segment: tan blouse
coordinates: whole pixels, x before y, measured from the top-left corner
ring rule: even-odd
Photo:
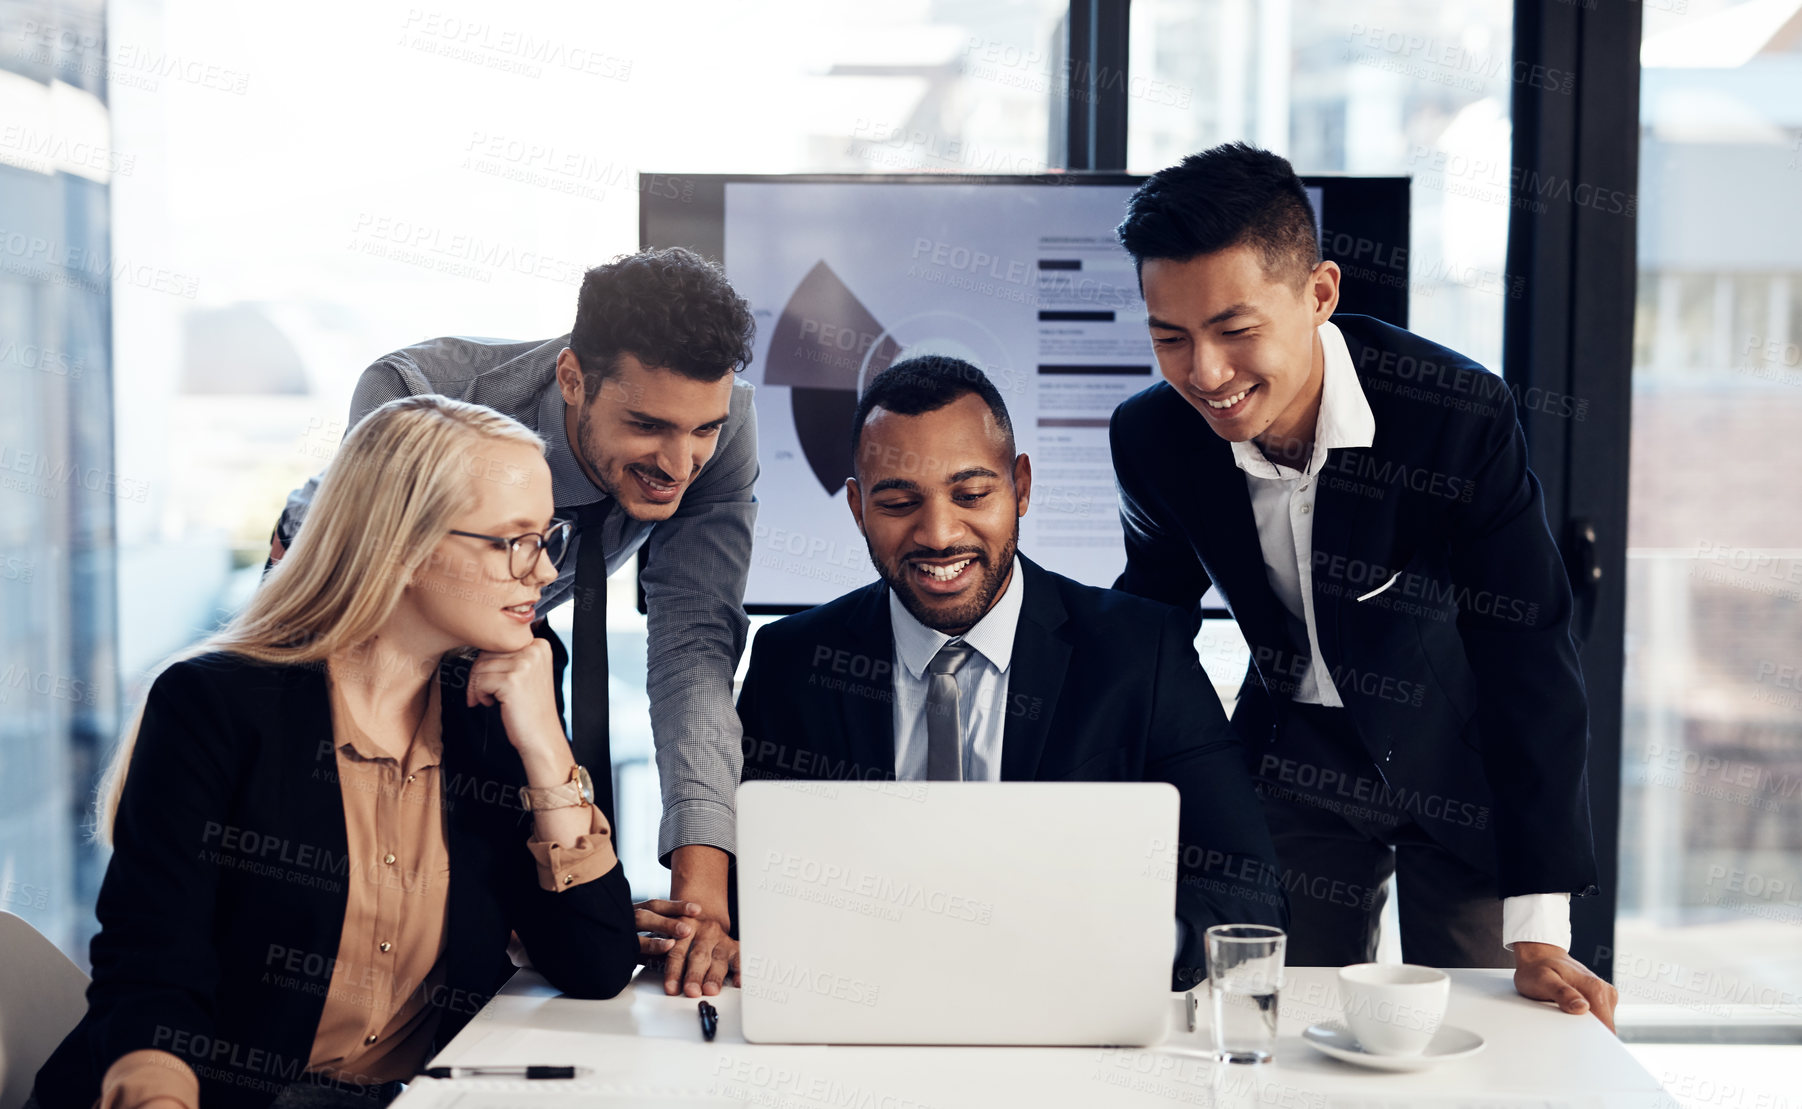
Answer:
[[[412,1078],[429,1056],[440,1012],[426,1003],[443,976],[449,860],[440,786],[442,738],[438,683],[432,681],[422,725],[402,760],[383,754],[353,720],[336,682],[328,682],[350,861],[350,889],[337,954],[307,1071],[362,1085]],[[106,1071],[100,1109],[137,1109],[155,1097],[171,1097],[188,1109],[199,1109],[198,1080],[183,1059],[165,1051],[141,1050],[125,1054]],[[555,892],[599,878],[607,871],[599,810],[591,808],[591,829],[568,847],[531,838],[524,845],[536,859],[541,888]]]

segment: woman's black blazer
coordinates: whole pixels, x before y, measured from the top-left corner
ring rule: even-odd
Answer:
[[[99,894],[88,1013],[39,1072],[34,1093],[44,1109],[90,1109],[110,1064],[134,1049],[158,1048],[184,1058],[199,1075],[202,1109],[262,1109],[284,1085],[302,1080],[332,974],[351,881],[368,879],[349,858],[325,674],[319,665],[275,666],[216,652],[180,662],[160,674],[151,688],[115,827],[115,848]],[[464,699],[468,662],[447,662],[439,672],[443,727],[442,781],[449,861],[444,979],[427,1000],[441,1011],[438,1044],[446,1043],[510,976],[509,933],[517,930],[538,971],[574,997],[605,998],[617,994],[631,977],[638,949],[628,886],[620,865],[601,878],[557,893],[541,890],[526,842],[533,828],[516,790],[525,781],[523,765],[503,731],[498,706],[468,708]]]

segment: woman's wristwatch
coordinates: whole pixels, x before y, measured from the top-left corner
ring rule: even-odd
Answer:
[[[557,786],[545,788],[520,787],[519,792],[523,809],[527,811],[542,811],[573,807],[588,807],[594,805],[594,792],[589,771],[577,764],[572,768],[569,780]]]

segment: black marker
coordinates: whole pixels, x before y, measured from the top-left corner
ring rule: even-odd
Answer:
[[[714,1038],[717,1031],[718,1021],[718,1011],[706,1001],[700,1001],[699,1006],[699,1017],[703,1036],[706,1041],[711,1042]]]
[[[522,1078],[528,1080],[566,1080],[590,1073],[589,1069],[572,1066],[554,1066],[532,1065],[528,1066],[454,1066],[425,1068],[422,1073],[427,1077],[438,1079],[482,1078],[496,1077]]]

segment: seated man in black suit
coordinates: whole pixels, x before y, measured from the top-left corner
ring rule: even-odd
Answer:
[[[1162,381],[1119,406],[1110,429],[1128,547],[1121,589],[1193,611],[1211,583],[1222,592],[1253,654],[1233,718],[1246,743],[1291,895],[1290,962],[1331,966],[1371,959],[1383,898],[1336,897],[1341,889],[1379,889],[1398,870],[1403,958],[1438,966],[1512,966],[1520,993],[1611,1021],[1615,991],[1570,956],[1569,895],[1594,892],[1597,876],[1585,784],[1588,732],[1585,690],[1570,627],[1572,597],[1506,383],[1462,355],[1371,317],[1337,315],[1339,267],[1320,259],[1315,219],[1303,185],[1281,156],[1235,143],[1196,155],[1151,177],[1131,200],[1119,237],[1137,264]]]
[[[1002,397],[978,368],[953,358],[932,355],[896,363],[873,380],[860,400],[852,430],[855,477],[847,481],[848,502],[882,580],[760,630],[737,707],[744,726],[745,778],[841,777],[880,780],[1162,781],[1181,793],[1176,983],[1182,989],[1205,975],[1204,930],[1217,923],[1284,923],[1286,912],[1269,838],[1235,737],[1194,651],[1191,630],[1177,609],[1069,580],[1017,555],[1019,520],[1028,511],[1031,464],[1016,448]],[[1168,942],[1154,921],[1144,924],[1143,942]],[[868,682],[842,680],[847,671],[870,677]]]

